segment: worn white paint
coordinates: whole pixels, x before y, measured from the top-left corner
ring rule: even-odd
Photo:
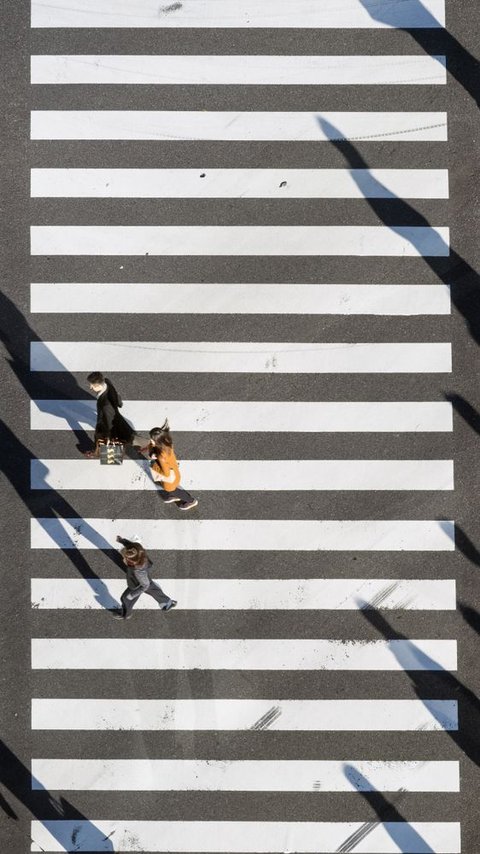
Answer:
[[[39,758],[32,760],[33,789],[45,788],[49,790],[72,791],[184,791],[317,792],[396,791],[402,789],[413,792],[459,792],[459,763],[455,761],[370,761],[280,760],[229,760],[95,759],[59,759]]]
[[[77,699],[33,698],[32,703],[32,730],[129,731],[246,731],[253,730],[294,731],[359,732],[456,731],[458,727],[458,704],[456,700],[361,700],[209,699],[167,699],[155,700],[133,699],[95,699],[83,698],[80,704]]]
[[[436,28],[445,26],[445,0],[405,0],[345,0],[298,0],[293,4],[285,0],[265,0],[260,4],[254,0],[160,0],[73,0],[62,0],[56,3],[51,0],[31,0],[31,27],[176,28],[404,28]]]
[[[245,141],[254,140],[277,141],[328,141],[347,138],[355,140],[384,139],[388,141],[445,141],[447,137],[447,112],[302,112],[248,111],[242,112],[210,111],[72,110],[38,110],[31,113],[31,140],[49,139],[158,140],[208,140]]]
[[[199,821],[139,821],[101,820],[94,817],[89,821],[83,819],[31,821],[32,852],[64,852],[70,849],[74,833],[80,851],[105,852],[170,852],[174,854],[262,854],[279,854],[296,851],[306,854],[333,854],[341,849],[350,838],[360,835],[363,840],[355,845],[357,854],[418,854],[419,845],[435,854],[461,854],[461,830],[459,822],[372,822],[368,829],[363,822],[349,822]]]
[[[177,610],[355,610],[369,606],[379,610],[456,610],[455,580],[367,579],[231,579],[162,578],[160,584],[177,603]],[[118,602],[125,587],[124,579],[94,578],[87,579],[47,578],[31,578],[31,602],[34,609],[100,609],[113,607]],[[158,604],[150,596],[141,596],[135,609],[158,609]]]
[[[162,423],[167,418],[174,431],[201,432],[299,432],[303,433],[346,432],[352,433],[373,432],[383,433],[396,432],[451,432],[453,428],[452,403],[444,401],[406,402],[353,401],[337,402],[281,401],[159,401],[139,401],[125,400],[122,412],[139,430],[149,430],[154,422]],[[78,425],[78,429],[92,430],[96,422],[96,400],[64,400],[31,400],[31,430],[59,430],[72,429],[72,425]]]
[[[438,55],[356,55],[352,56],[286,55],[118,55],[46,55],[31,56],[31,84],[66,85],[78,84],[121,85],[363,85],[446,85],[446,57]]]
[[[135,533],[146,548],[151,550],[159,547],[164,551],[227,551],[231,550],[258,551],[454,551],[454,521],[418,520],[259,520],[175,518],[169,519],[129,519],[47,517],[31,519],[31,548],[48,549],[83,549],[112,548],[120,531],[125,536]]]
[[[419,315],[445,315],[451,312],[449,285],[320,285],[292,284],[136,283],[31,283],[31,312],[36,313],[152,314],[195,314],[356,315],[404,316]]]
[[[457,645],[455,640],[386,640],[260,639],[241,639],[99,638],[32,638],[32,669],[37,670],[154,670],[198,670],[313,671],[451,671],[457,668]]]
[[[31,371],[70,372],[91,371],[91,364],[101,364],[104,371],[164,373],[240,373],[280,374],[365,373],[379,374],[400,373],[450,373],[451,367],[451,343],[351,343],[229,342],[203,341],[197,342],[163,340],[155,341],[36,341],[31,343]]]
[[[341,256],[345,257],[358,256],[444,257],[449,255],[449,229],[444,227],[416,226],[230,226],[88,226],[49,225],[45,226],[31,226],[31,255],[98,256],[172,256]]]
[[[317,199],[356,199],[369,198],[448,199],[448,170],[436,169],[223,169],[75,168],[33,168],[31,172],[31,197],[36,198],[49,197],[70,198],[224,198]]]
[[[233,460],[229,459],[186,459],[181,462],[182,484],[186,489],[212,491],[290,491],[423,490],[454,490],[454,473],[453,460],[327,459],[280,459],[276,460],[250,459]],[[31,488],[35,490],[119,490],[123,491],[158,490],[152,478],[149,460],[125,460],[121,466],[107,466],[94,474],[92,461],[83,459],[33,459],[31,463]]]

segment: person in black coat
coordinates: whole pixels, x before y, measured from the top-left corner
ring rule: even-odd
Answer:
[[[109,379],[99,372],[93,372],[86,377],[91,389],[97,396],[97,419],[94,436],[95,450],[86,454],[86,456],[96,456],[98,447],[98,443],[115,440],[125,444],[131,444],[135,435],[135,431],[119,411],[123,404],[120,396]]]

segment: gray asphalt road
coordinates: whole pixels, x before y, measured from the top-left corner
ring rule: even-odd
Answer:
[[[21,854],[30,850],[30,821],[72,821],[85,829],[89,821],[157,821],[358,822],[367,834],[369,822],[461,822],[462,854],[479,854],[478,804],[480,707],[478,662],[480,541],[477,501],[478,489],[480,294],[478,276],[478,62],[478,11],[474,0],[446,1],[448,30],[349,30],[29,29],[29,3],[21,0],[9,9],[2,28],[4,141],[3,148],[2,332],[4,336],[2,450],[5,484],[0,496],[4,526],[0,552],[3,567],[1,677],[3,749],[2,757],[0,851]],[[30,550],[30,517],[171,519],[173,511],[154,502],[151,493],[72,490],[29,492],[30,458],[78,459],[77,441],[86,439],[66,430],[30,430],[30,400],[89,398],[84,372],[30,373],[29,341],[50,341],[453,342],[452,373],[390,374],[204,374],[109,371],[125,400],[355,401],[452,401],[454,415],[453,433],[313,433],[175,432],[177,454],[185,459],[454,459],[455,491],[277,492],[200,492],[196,519],[299,520],[455,520],[456,549],[452,552],[322,551],[256,551],[151,551],[159,577],[186,579],[455,579],[457,611],[176,610],[167,616],[139,609],[127,626],[116,624],[105,610],[51,610],[31,607],[30,579],[121,579],[114,551]],[[451,285],[452,316],[363,316],[30,314],[29,282],[261,282]],[[452,761],[460,763],[460,792],[294,792],[128,792],[128,781],[122,791],[31,791],[31,759],[301,760]],[[176,699],[457,700],[460,730],[399,732],[155,731],[31,730],[31,698],[77,698],[80,715],[85,698]],[[31,669],[31,638],[121,639],[178,638],[390,640],[416,638],[458,641],[458,671],[410,671],[141,670]],[[29,225],[421,225],[450,226],[450,258],[323,257],[29,256]],[[29,199],[29,168],[359,168],[449,169],[449,200],[85,199]],[[29,110],[448,111],[448,142],[353,141],[339,145],[315,142],[95,141],[29,141]],[[29,54],[423,55],[447,55],[448,85],[304,86],[29,85]],[[95,851],[119,850],[98,831],[90,831]],[[435,851],[411,831],[408,852]],[[87,851],[81,835],[69,850]]]

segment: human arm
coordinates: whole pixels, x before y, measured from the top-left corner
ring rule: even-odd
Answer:
[[[125,538],[123,538],[119,535],[117,535],[116,540],[117,542],[122,544],[124,547],[129,548],[134,548],[138,546],[138,543],[134,542],[131,541]]]

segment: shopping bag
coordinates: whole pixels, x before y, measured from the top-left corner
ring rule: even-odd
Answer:
[[[119,442],[103,442],[99,444],[99,456],[101,465],[120,465],[123,463],[124,449],[123,445]]]

